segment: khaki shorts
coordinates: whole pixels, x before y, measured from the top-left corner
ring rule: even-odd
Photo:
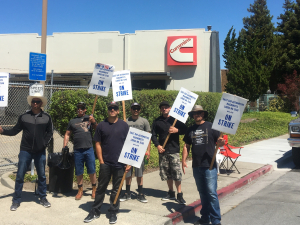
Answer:
[[[159,158],[160,176],[162,181],[168,180],[171,179],[175,181],[181,181],[182,177],[180,159],[179,153],[172,153],[174,154],[166,153],[162,153],[164,154],[159,154]]]

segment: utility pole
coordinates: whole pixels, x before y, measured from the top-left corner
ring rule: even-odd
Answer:
[[[41,53],[46,54],[46,49],[47,33],[47,4],[48,0],[43,0],[42,13],[42,28],[41,45]],[[44,85],[45,85],[45,81],[41,81],[39,82],[43,84]],[[46,74],[46,78],[47,80],[47,76]]]

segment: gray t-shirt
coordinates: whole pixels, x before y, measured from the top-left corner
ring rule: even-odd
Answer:
[[[148,120],[144,118],[139,116],[137,120],[133,120],[132,117],[130,117],[127,119],[127,123],[129,127],[133,127],[143,131],[150,132],[151,132],[151,130]]]
[[[72,131],[73,135],[73,139],[74,149],[86,148],[90,148],[93,147],[92,140],[91,125],[88,129],[89,120],[89,116],[87,115],[85,115],[81,117],[77,117],[73,119],[71,119],[68,125],[67,130]]]

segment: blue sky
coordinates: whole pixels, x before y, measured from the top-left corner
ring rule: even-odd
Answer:
[[[176,0],[112,0],[48,0],[48,9],[47,34],[50,35],[54,32],[77,32],[100,31],[120,31],[120,33],[133,33],[137,30],[185,29],[194,28],[207,28],[207,25],[212,25],[212,30],[219,31],[220,45],[220,53],[223,54],[223,42],[231,26],[234,26],[237,32],[243,27],[242,19],[251,14],[246,11],[255,0],[186,0],[182,1]],[[42,0],[0,0],[0,34],[15,33],[36,33],[41,34],[42,6]],[[268,8],[273,16],[273,23],[277,26],[277,18],[283,11],[283,7],[284,0],[267,0]],[[221,56],[221,68],[224,68],[223,58]]]

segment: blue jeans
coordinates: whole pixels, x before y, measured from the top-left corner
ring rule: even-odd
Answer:
[[[200,196],[202,207],[200,214],[202,215],[202,219],[207,221],[211,221],[212,224],[216,224],[220,223],[221,219],[221,216],[219,202],[217,192],[217,169],[215,168],[211,169],[213,170],[208,170],[210,169],[206,167],[197,167],[193,168],[193,174],[197,187]]]
[[[32,153],[25,151],[20,151],[19,155],[18,156],[19,160],[18,165],[18,169],[15,184],[15,191],[13,195],[13,202],[16,203],[21,203],[21,197],[25,174],[33,158],[38,177],[38,194],[40,198],[41,199],[46,198],[46,190],[47,188],[46,183],[45,168],[46,160],[45,151],[38,153]]]
[[[95,159],[94,150],[92,146],[91,148],[85,149],[74,149],[74,153],[75,171],[75,175],[78,176],[83,174],[84,172],[84,161],[87,168],[87,173],[90,174],[94,174],[95,172]]]

